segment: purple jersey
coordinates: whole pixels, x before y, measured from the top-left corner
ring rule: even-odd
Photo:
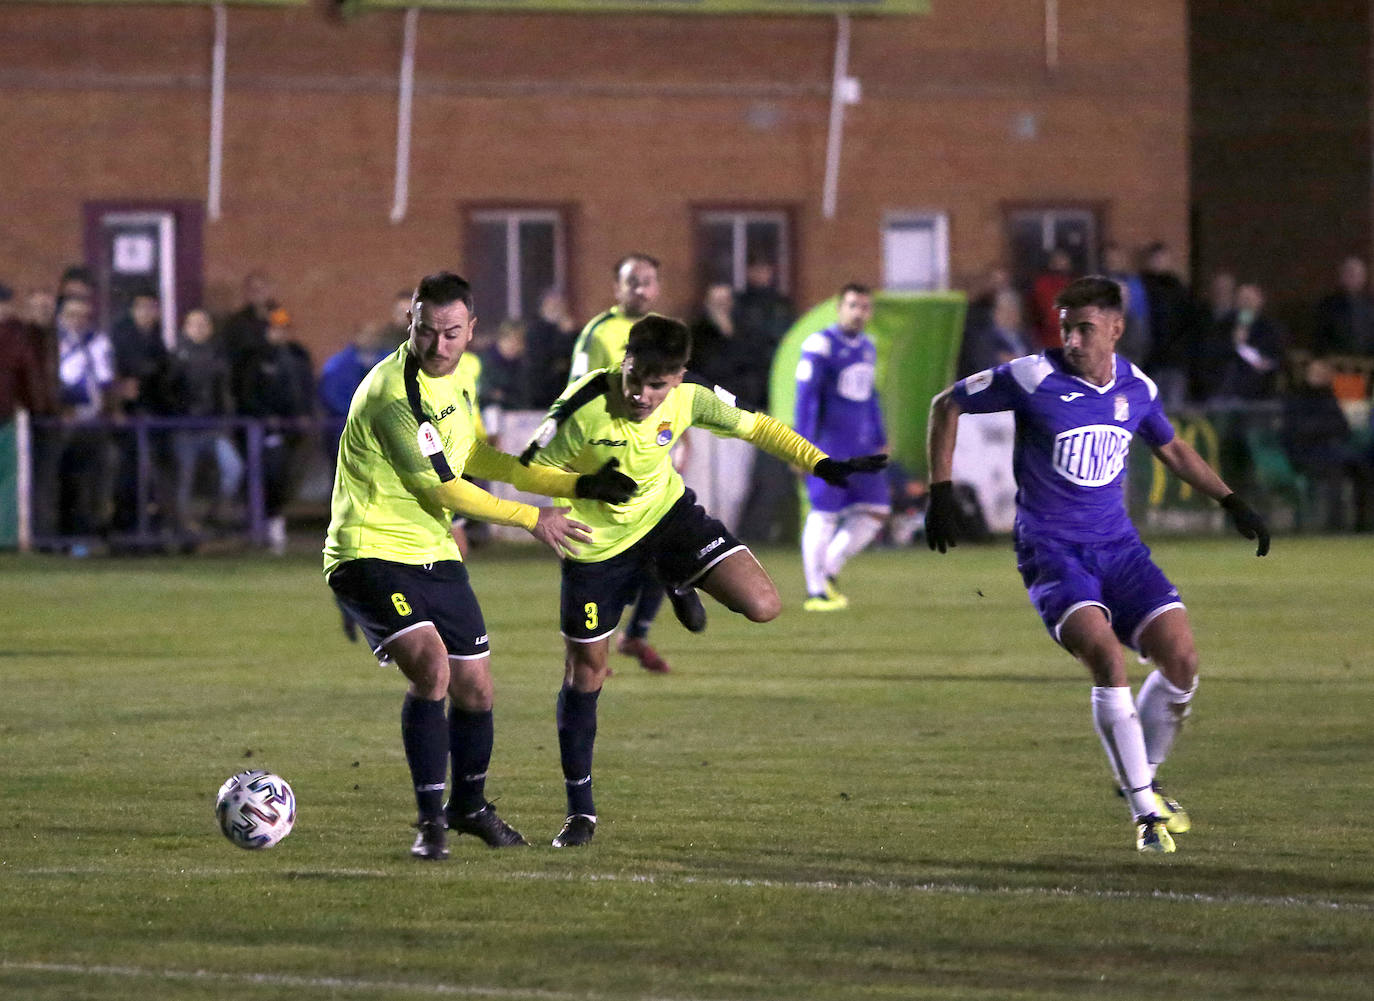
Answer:
[[[844,459],[872,453],[885,446],[886,441],[875,383],[876,348],[872,339],[864,333],[849,337],[836,326],[809,335],[804,343],[796,371],[796,429],[799,434],[835,458]]]
[[[1064,366],[1062,349],[1051,349],[1041,354],[1023,357],[970,376],[956,384],[953,398],[963,412],[982,413],[1010,410],[1015,414],[1014,474],[1017,485],[1016,536],[1080,542],[1101,542],[1136,534],[1125,507],[1124,488],[1130,440],[1137,432],[1150,447],[1162,446],[1174,438],[1174,429],[1161,409],[1155,384],[1127,359],[1114,355],[1114,378],[1107,386],[1098,386],[1070,373]]]

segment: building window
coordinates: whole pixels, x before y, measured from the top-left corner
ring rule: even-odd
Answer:
[[[925,212],[901,212],[887,215],[883,229],[883,288],[899,291],[934,291],[947,289],[949,285],[949,236],[948,217],[945,213]]]
[[[713,284],[727,283],[738,289],[745,288],[747,264],[751,258],[768,258],[775,266],[775,286],[785,294],[791,290],[793,275],[790,212],[786,208],[760,209],[698,208],[695,213],[697,275],[702,290]]]
[[[566,213],[562,208],[480,208],[468,212],[465,261],[466,277],[473,284],[476,314],[494,323],[507,318],[531,317],[537,314],[540,298],[547,288],[567,288]]]
[[[1035,278],[1045,267],[1051,252],[1060,248],[1068,253],[1075,275],[1089,274],[1097,268],[1099,252],[1100,212],[1094,207],[1027,206],[1008,208],[1005,213],[1007,237],[1013,280],[1019,288],[1029,289]]]

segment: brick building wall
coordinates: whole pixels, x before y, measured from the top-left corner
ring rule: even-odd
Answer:
[[[1025,0],[936,1],[927,17],[853,18],[849,72],[863,83],[862,100],[846,110],[836,219],[821,214],[835,21],[828,17],[752,17],[421,14],[408,216],[390,223],[402,13],[378,10],[344,21],[325,3],[294,9],[230,7],[222,217],[204,228],[206,303],[219,311],[233,306],[242,274],[254,267],[271,272],[316,360],[340,346],[361,319],[383,317],[392,292],[436,266],[462,270],[466,205],[559,204],[569,209],[570,292],[581,317],[610,303],[610,263],[626,249],[646,248],[664,259],[664,308],[686,312],[697,296],[692,212],[699,205],[786,206],[794,213],[794,298],[809,305],[852,277],[881,282],[881,227],[886,213],[914,208],[949,213],[951,270],[956,283],[1006,254],[1005,210],[1012,205],[1090,205],[1100,210],[1103,236],[1133,247],[1161,237],[1186,254],[1189,193],[1187,23],[1184,0],[1064,5],[1055,68],[1047,67],[1043,5]],[[211,11],[179,6],[94,7],[4,4],[0,17],[0,281],[50,286],[61,267],[81,257],[82,205],[89,200],[206,199]]]

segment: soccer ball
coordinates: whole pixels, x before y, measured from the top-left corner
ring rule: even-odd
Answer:
[[[220,787],[216,801],[216,815],[221,830],[228,839],[240,848],[251,850],[270,848],[288,835],[292,829],[296,814],[295,795],[290,785],[278,775],[259,769],[239,773],[231,777]]]

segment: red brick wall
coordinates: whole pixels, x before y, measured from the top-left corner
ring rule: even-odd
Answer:
[[[439,265],[462,269],[462,206],[466,201],[574,204],[571,292],[584,317],[609,303],[610,263],[627,248],[647,248],[664,259],[665,307],[686,311],[693,297],[692,204],[793,204],[798,228],[796,299],[809,305],[851,277],[880,280],[880,224],[891,209],[945,210],[950,214],[952,271],[962,278],[1003,254],[1002,209],[1007,202],[1100,202],[1106,206],[1109,236],[1132,246],[1158,237],[1186,248],[1188,191],[1187,62],[1185,2],[1064,4],[1057,71],[1045,68],[1043,6],[1030,0],[937,0],[929,17],[854,19],[850,71],[863,82],[863,101],[847,109],[837,219],[824,220],[821,207],[835,22],[825,17],[520,16],[422,13],[408,218],[391,225],[397,73],[404,15],[389,10],[341,21],[324,5],[296,10],[230,7],[222,220],[206,224],[205,281],[211,307],[229,308],[245,270],[269,270],[318,360],[341,344],[360,320],[383,316],[393,291]],[[87,199],[205,199],[212,16],[208,9],[154,6],[121,8],[5,4],[0,16],[0,281],[46,284],[81,252],[80,208]],[[1016,138],[1013,125],[1026,112],[1038,117],[1034,138]]]

